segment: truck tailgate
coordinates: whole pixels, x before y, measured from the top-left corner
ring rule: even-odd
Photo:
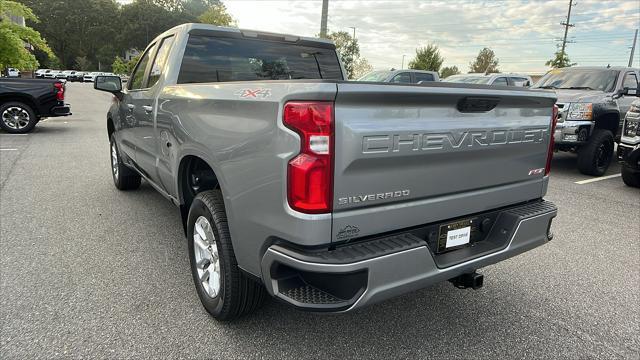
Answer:
[[[438,84],[431,86],[406,86],[357,83],[339,83],[335,104],[335,144],[333,241],[339,241],[447,219],[542,197],[545,183],[544,171],[550,138],[551,116],[555,97],[553,93],[503,87],[453,86]]]

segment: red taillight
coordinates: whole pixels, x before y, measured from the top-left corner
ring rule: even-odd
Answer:
[[[288,163],[287,185],[288,189],[288,203],[293,209],[305,213],[323,213],[330,212],[332,207],[333,189],[333,102],[301,102],[296,101],[285,104],[283,114],[283,124],[300,135],[301,146],[300,153]]]
[[[56,99],[59,101],[64,101],[64,97],[65,89],[64,84],[60,82],[57,82],[53,84],[55,89]]]
[[[552,112],[551,126],[550,137],[548,152],[546,165],[545,170],[545,175],[549,175],[551,168],[551,163],[553,155],[554,149],[554,141],[555,131],[557,123],[558,111],[558,106],[554,104]]]

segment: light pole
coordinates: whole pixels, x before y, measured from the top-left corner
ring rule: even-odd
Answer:
[[[405,56],[407,55],[403,54],[402,56],[402,60],[401,69],[404,69],[404,64]]]
[[[326,38],[327,34],[327,28],[328,8],[328,0],[323,0],[322,6],[321,21],[320,37],[322,38]]]
[[[352,29],[353,29],[353,39],[357,38],[356,37],[356,27],[348,27]]]

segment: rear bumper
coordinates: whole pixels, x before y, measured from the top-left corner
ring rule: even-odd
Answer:
[[[269,246],[262,260],[263,280],[270,294],[298,308],[314,311],[349,311],[443,281],[514,256],[546,243],[551,239],[550,231],[551,221],[557,214],[557,209],[551,202],[539,201],[505,209],[499,214],[486,239],[470,247],[438,255],[434,254],[425,239],[421,238],[419,230],[411,230],[345,246],[329,251],[312,252],[276,245]]]
[[[58,106],[54,106],[51,110],[51,114],[47,116],[53,117],[66,116],[72,115],[71,111],[69,106],[65,104],[65,105]]]

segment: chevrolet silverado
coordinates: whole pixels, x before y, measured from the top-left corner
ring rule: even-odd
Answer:
[[[180,208],[195,287],[204,308],[218,320],[229,320],[258,308],[267,294],[300,309],[329,312],[349,311],[448,279],[457,287],[478,289],[484,280],[476,270],[547,243],[552,238],[551,223],[558,209],[543,198],[547,190],[556,113],[554,92],[511,87],[438,83],[418,85],[347,81],[333,44],[326,40],[186,23],[157,36],[145,50],[124,89],[118,76],[96,76],[94,88],[115,94],[106,118],[113,182],[119,190],[137,189],[143,179]]]

